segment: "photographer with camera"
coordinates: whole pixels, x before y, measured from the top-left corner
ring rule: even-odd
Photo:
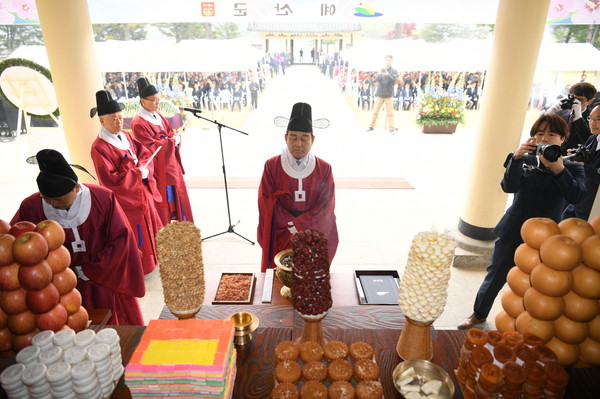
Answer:
[[[580,202],[568,206],[563,213],[563,219],[574,217],[580,218],[585,220],[589,219],[590,213],[596,197],[600,183],[600,104],[592,109],[588,119],[591,133],[591,135],[582,147],[574,151],[569,149],[569,159],[575,161],[583,163],[585,173],[586,195]]]
[[[564,202],[577,203],[585,196],[585,187],[583,166],[575,162],[563,161],[559,147],[569,135],[568,125],[559,115],[545,114],[538,118],[531,128],[530,137],[517,148],[515,152],[508,155],[504,165],[506,169],[500,185],[505,193],[514,193],[513,202],[492,232],[498,237],[495,244],[490,263],[487,268],[487,273],[477,293],[472,314],[458,325],[458,329],[468,329],[485,321],[500,290],[504,286],[508,272],[514,265],[514,255],[517,248],[523,242],[520,231],[524,221],[534,217],[547,217],[559,222]]]
[[[574,85],[570,88],[568,97],[561,99],[552,105],[545,113],[548,114],[559,114],[569,125],[569,136],[561,146],[563,155],[566,155],[568,149],[576,148],[580,144],[585,143],[591,133],[587,120],[591,110],[587,108],[593,103],[596,92],[596,88],[591,84],[586,82],[581,82]]]

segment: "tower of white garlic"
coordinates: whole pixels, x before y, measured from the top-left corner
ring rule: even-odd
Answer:
[[[399,298],[398,303],[405,316],[415,321],[428,322],[437,319],[442,313],[446,303],[448,283],[450,276],[450,267],[452,263],[456,244],[451,238],[443,234],[432,232],[421,232],[416,235],[412,242],[407,263],[400,283]]]

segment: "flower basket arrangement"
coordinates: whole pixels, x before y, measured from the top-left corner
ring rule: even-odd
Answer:
[[[180,111],[178,107],[169,100],[163,97],[163,98],[159,104],[159,111],[170,123],[173,128],[176,129],[184,125],[188,117],[185,113]],[[117,101],[123,105],[122,114],[124,121],[123,130],[130,131],[131,120],[137,115],[140,105],[140,100],[139,97],[124,99]],[[174,118],[177,114],[178,118]]]
[[[123,104],[124,108],[123,107],[122,114],[123,118],[133,118],[138,112],[140,105],[140,101],[139,97],[134,97],[136,98],[122,99],[118,100],[119,103]],[[167,117],[171,117],[177,113],[179,113],[179,108],[169,100],[163,97],[159,105],[159,111],[163,116]]]
[[[466,107],[466,97],[462,88],[456,88],[461,86],[459,81],[455,85],[450,85],[447,90],[430,85],[426,86],[425,90],[417,106],[418,112],[416,122],[418,126],[442,126],[446,127],[464,122],[464,115]]]

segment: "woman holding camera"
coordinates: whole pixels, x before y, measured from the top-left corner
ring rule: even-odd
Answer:
[[[468,329],[486,320],[498,293],[505,283],[508,272],[514,265],[514,254],[517,248],[523,241],[520,233],[521,227],[526,220],[533,217],[548,217],[559,223],[564,202],[577,203],[585,196],[585,179],[582,165],[564,160],[560,155],[553,161],[546,158],[552,153],[560,152],[560,148],[550,146],[560,146],[569,135],[568,125],[560,116],[553,114],[544,114],[538,118],[531,128],[529,138],[519,146],[515,152],[509,154],[504,164],[506,170],[500,185],[505,193],[514,193],[514,201],[494,229],[494,234],[498,236],[486,275],[479,289],[475,300],[473,313],[458,325],[458,329]],[[544,149],[538,152],[538,148]]]

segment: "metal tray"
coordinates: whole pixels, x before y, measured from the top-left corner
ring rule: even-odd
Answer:
[[[364,305],[397,305],[398,301],[400,280],[399,273],[395,270],[355,270],[354,275],[357,289],[359,304]]]
[[[216,294],[215,292],[215,297],[212,302],[212,304],[251,304],[253,301],[255,286],[256,277],[255,277],[254,273],[222,273],[218,283]],[[222,282],[223,276],[238,275],[251,276],[251,280],[249,289],[247,295],[246,299],[238,301],[233,301],[217,300],[216,297]]]

